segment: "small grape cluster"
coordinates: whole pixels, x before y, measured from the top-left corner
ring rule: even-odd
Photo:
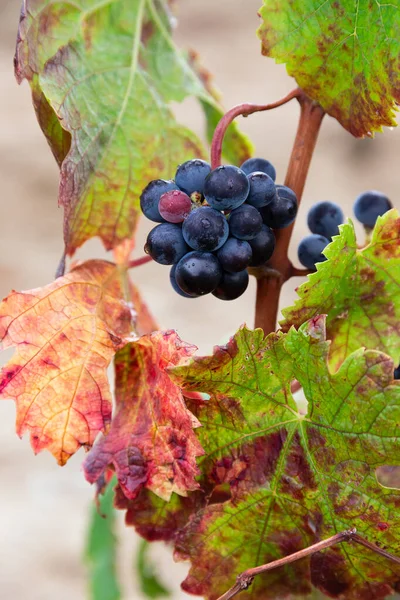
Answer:
[[[311,234],[305,237],[300,243],[298,249],[298,257],[301,264],[308,269],[315,270],[317,263],[325,261],[326,257],[322,253],[331,240],[333,236],[339,234],[339,225],[344,222],[344,215],[342,209],[335,203],[327,201],[323,201],[316,204],[311,208],[308,214],[307,221]],[[361,223],[368,229],[373,228],[378,217],[382,215],[392,208],[392,204],[388,197],[382,193],[374,190],[370,190],[359,195],[354,202],[353,210],[356,218]]]
[[[276,170],[269,161],[261,158],[252,158],[244,162],[240,168],[232,165],[220,166],[213,170],[207,162],[199,159],[189,160],[178,167],[174,180],[152,180],[143,191],[140,198],[142,213],[151,220],[160,224],[151,230],[147,238],[145,250],[156,262],[165,265],[172,265],[170,276],[172,288],[183,297],[194,298],[210,293],[222,300],[233,300],[242,295],[247,288],[249,279],[248,268],[264,265],[271,257],[275,247],[275,236],[273,230],[286,227],[294,221],[297,213],[297,197],[289,187],[275,184]]]

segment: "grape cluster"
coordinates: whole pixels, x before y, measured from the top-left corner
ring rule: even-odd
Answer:
[[[297,213],[297,199],[293,191],[287,187],[275,184],[276,173],[272,164],[263,158],[252,158],[244,162],[240,168],[232,165],[220,166],[213,170],[207,162],[199,159],[189,160],[178,167],[174,180],[152,180],[143,191],[140,198],[142,213],[151,220],[159,223],[148,235],[144,250],[157,262],[164,265],[172,265],[170,279],[173,289],[183,297],[194,298],[210,293],[222,300],[234,300],[245,292],[249,279],[248,268],[264,265],[272,256],[275,246],[274,230],[286,227],[294,221]]]
[[[331,240],[333,236],[339,234],[339,225],[344,222],[344,215],[342,210],[337,204],[328,201],[324,201],[316,204],[311,208],[308,214],[307,221],[311,234],[305,237],[300,243],[298,249],[298,258],[302,265],[308,269],[315,270],[317,262],[325,262],[326,258],[322,253]],[[370,229],[374,227],[377,218],[392,208],[392,204],[388,197],[380,192],[372,190],[363,193],[357,197],[354,203],[353,209],[355,216],[366,228]]]

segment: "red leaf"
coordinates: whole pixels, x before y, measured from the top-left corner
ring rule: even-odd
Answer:
[[[162,498],[169,500],[173,491],[184,496],[190,490],[199,488],[195,478],[198,473],[196,458],[204,453],[192,429],[200,425],[186,407],[180,389],[170,378],[166,371],[167,367],[178,365],[183,359],[191,356],[196,348],[184,344],[174,331],[146,335],[123,348],[116,357],[116,387],[117,409],[110,431],[93,449],[84,463],[86,478],[93,483],[98,479],[110,463],[114,465],[123,493],[130,499],[135,498],[142,487],[146,487]]]

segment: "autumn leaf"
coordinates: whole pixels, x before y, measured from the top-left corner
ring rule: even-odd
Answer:
[[[397,210],[391,210],[377,221],[370,243],[364,248],[358,249],[354,228],[351,222],[341,226],[341,232],[325,250],[328,261],[318,264],[318,271],[308,277],[308,281],[297,289],[299,298],[292,307],[283,309],[284,320],[280,324],[283,330],[287,331],[292,325],[296,326],[319,314],[327,314],[327,332],[331,343],[329,355],[331,365],[336,369],[349,354],[361,346],[382,351],[390,355],[397,365],[400,361],[400,219]]]
[[[168,501],[174,492],[185,496],[188,490],[199,488],[195,478],[198,473],[196,458],[204,454],[193,430],[200,425],[186,407],[180,389],[170,378],[165,369],[176,365],[193,354],[195,347],[184,344],[174,331],[153,333],[127,345],[118,354],[115,361],[116,375],[116,411],[109,433],[98,442],[85,460],[84,468],[87,479],[93,484],[110,464],[114,466],[121,488],[128,499],[134,499],[143,486]]]
[[[25,0],[20,21],[15,62],[17,80],[27,79],[31,82],[39,122],[58,161],[62,158],[59,201],[64,207],[64,235],[67,251],[70,255],[89,238],[100,235],[107,249],[113,248],[123,240],[132,236],[138,219],[140,193],[150,180],[161,177],[173,178],[177,165],[188,159],[205,156],[202,144],[191,131],[176,121],[170,108],[171,101],[180,102],[190,95],[195,96],[211,111],[221,111],[220,103],[208,91],[185,57],[175,46],[171,37],[172,19],[165,5],[151,0],[96,2],[92,0],[79,0],[74,3],[53,3],[46,0]],[[236,129],[234,136],[237,147],[247,148],[249,144]],[[70,149],[64,159],[63,153],[70,140]]]
[[[139,535],[149,541],[173,542],[192,514],[204,505],[204,496],[200,489],[185,496],[181,496],[173,493],[169,501],[164,500],[149,490],[142,488],[138,494],[133,500],[126,497],[120,486],[116,487],[115,504],[116,508],[126,511],[125,520],[127,526],[133,526]]]
[[[187,365],[173,369],[172,376],[184,389],[210,393],[210,400],[197,403],[196,415],[202,426],[196,431],[207,454],[198,462],[203,476],[216,487],[229,485],[231,499],[208,505],[193,516],[178,536],[176,546],[177,557],[191,559],[192,568],[183,586],[186,591],[214,600],[224,593],[241,571],[282,557],[341,531],[355,527],[359,534],[395,554],[400,554],[400,491],[382,487],[376,480],[375,471],[378,466],[398,464],[400,455],[400,382],[393,381],[393,363],[387,355],[375,351],[360,349],[350,355],[336,374],[330,373],[327,366],[329,344],[325,339],[324,317],[318,317],[285,334],[277,333],[264,338],[261,330],[252,331],[242,328],[226,347],[217,348],[213,356],[195,359]],[[256,578],[246,596],[252,600],[263,600],[310,593],[313,586],[331,597],[344,597],[348,600],[385,598],[400,584],[400,569],[398,565],[368,550],[348,544],[335,547]],[[294,377],[302,384],[308,404],[307,416],[299,413],[289,389]]]
[[[82,446],[91,446],[99,432],[107,429],[111,416],[111,397],[106,371],[113,356],[132,336],[134,314],[124,299],[120,272],[113,264],[104,261],[92,260],[78,266],[65,276],[44,287],[24,292],[13,292],[0,304],[0,337],[3,349],[14,346],[17,352],[1,372],[0,397],[5,399],[14,398],[17,406],[17,433],[21,436],[25,431],[30,431],[32,447],[36,453],[47,448],[62,466]]]
[[[382,126],[396,126],[395,107],[400,101],[400,7],[398,1],[383,3],[366,0],[346,0],[313,2],[315,0],[263,0],[263,6],[260,11],[262,22],[258,32],[262,42],[262,50],[264,54],[273,58],[279,63],[285,63],[288,72],[311,98],[319,102],[326,112],[337,119],[353,135],[361,137],[381,130]]]

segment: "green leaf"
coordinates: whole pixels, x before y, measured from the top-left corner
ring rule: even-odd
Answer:
[[[227,590],[241,571],[282,557],[341,531],[354,527],[369,540],[398,555],[400,551],[400,491],[382,487],[376,480],[375,469],[382,464],[398,464],[400,454],[400,382],[393,381],[393,364],[389,357],[376,351],[359,349],[348,357],[337,373],[331,374],[326,366],[329,344],[325,339],[324,317],[317,317],[298,329],[263,337],[262,331],[240,330],[226,347],[217,348],[213,356],[195,359],[186,366],[175,368],[171,374],[184,389],[210,393],[210,400],[197,402],[196,415],[202,425],[197,434],[208,454],[199,462],[204,477],[216,487],[229,484],[231,498],[223,502],[211,503],[192,517],[177,539],[178,557],[191,559],[192,568],[182,587],[187,591],[214,600]],[[252,600],[264,600],[310,593],[313,587],[332,597],[379,599],[389,595],[400,580],[399,566],[368,550],[349,544],[343,544],[256,578],[246,596]],[[302,385],[308,404],[307,416],[298,413],[289,387],[295,377]]]
[[[361,346],[386,352],[392,357],[397,365],[400,361],[400,219],[397,210],[391,210],[377,221],[370,243],[364,248],[358,249],[353,223],[349,222],[341,227],[341,232],[325,250],[328,261],[318,264],[318,271],[308,277],[308,281],[299,287],[298,294],[299,298],[292,307],[283,310],[284,319],[280,324],[284,332],[293,325],[297,327],[302,323],[319,314],[327,314],[327,333],[331,343],[329,357],[331,366],[336,369],[349,354]]]
[[[327,113],[334,117],[349,131],[357,137],[369,135],[385,126],[396,126],[394,107],[400,100],[400,5],[398,0],[390,2],[380,2],[373,0],[339,0],[335,1],[293,0],[264,0],[260,13],[262,23],[258,32],[262,42],[262,50],[265,55],[272,57],[279,63],[286,63],[287,70],[310,97],[320,103]]]
[[[58,160],[62,159],[59,203],[65,208],[64,234],[67,253],[72,255],[77,248],[92,236],[100,236],[108,250],[132,236],[138,219],[140,193],[150,180],[160,177],[172,178],[179,163],[191,158],[206,156],[202,145],[194,134],[175,120],[170,108],[171,103],[192,95],[198,98],[212,115],[222,109],[214,97],[205,89],[204,83],[191,67],[186,57],[175,47],[171,35],[171,18],[166,5],[156,0],[82,0],[54,3],[43,0],[26,0],[20,24],[16,56],[16,72],[18,80],[28,78],[46,110],[44,117],[38,116],[41,126]],[[233,128],[228,145],[229,157],[248,156],[249,143]],[[60,149],[62,133],[54,124],[56,117],[72,141],[66,157]]]
[[[99,495],[99,506],[94,505],[92,508],[85,556],[89,571],[90,596],[91,600],[119,600],[121,597],[120,587],[117,576],[116,569],[116,562],[117,542],[115,534],[115,511],[113,507],[115,480],[112,480],[108,485],[103,496]]]
[[[137,554],[136,565],[136,572],[139,579],[139,583],[141,591],[146,598],[155,599],[166,597],[170,597],[170,592],[160,581],[156,574],[154,566],[149,556],[149,543],[145,540],[141,540]]]

